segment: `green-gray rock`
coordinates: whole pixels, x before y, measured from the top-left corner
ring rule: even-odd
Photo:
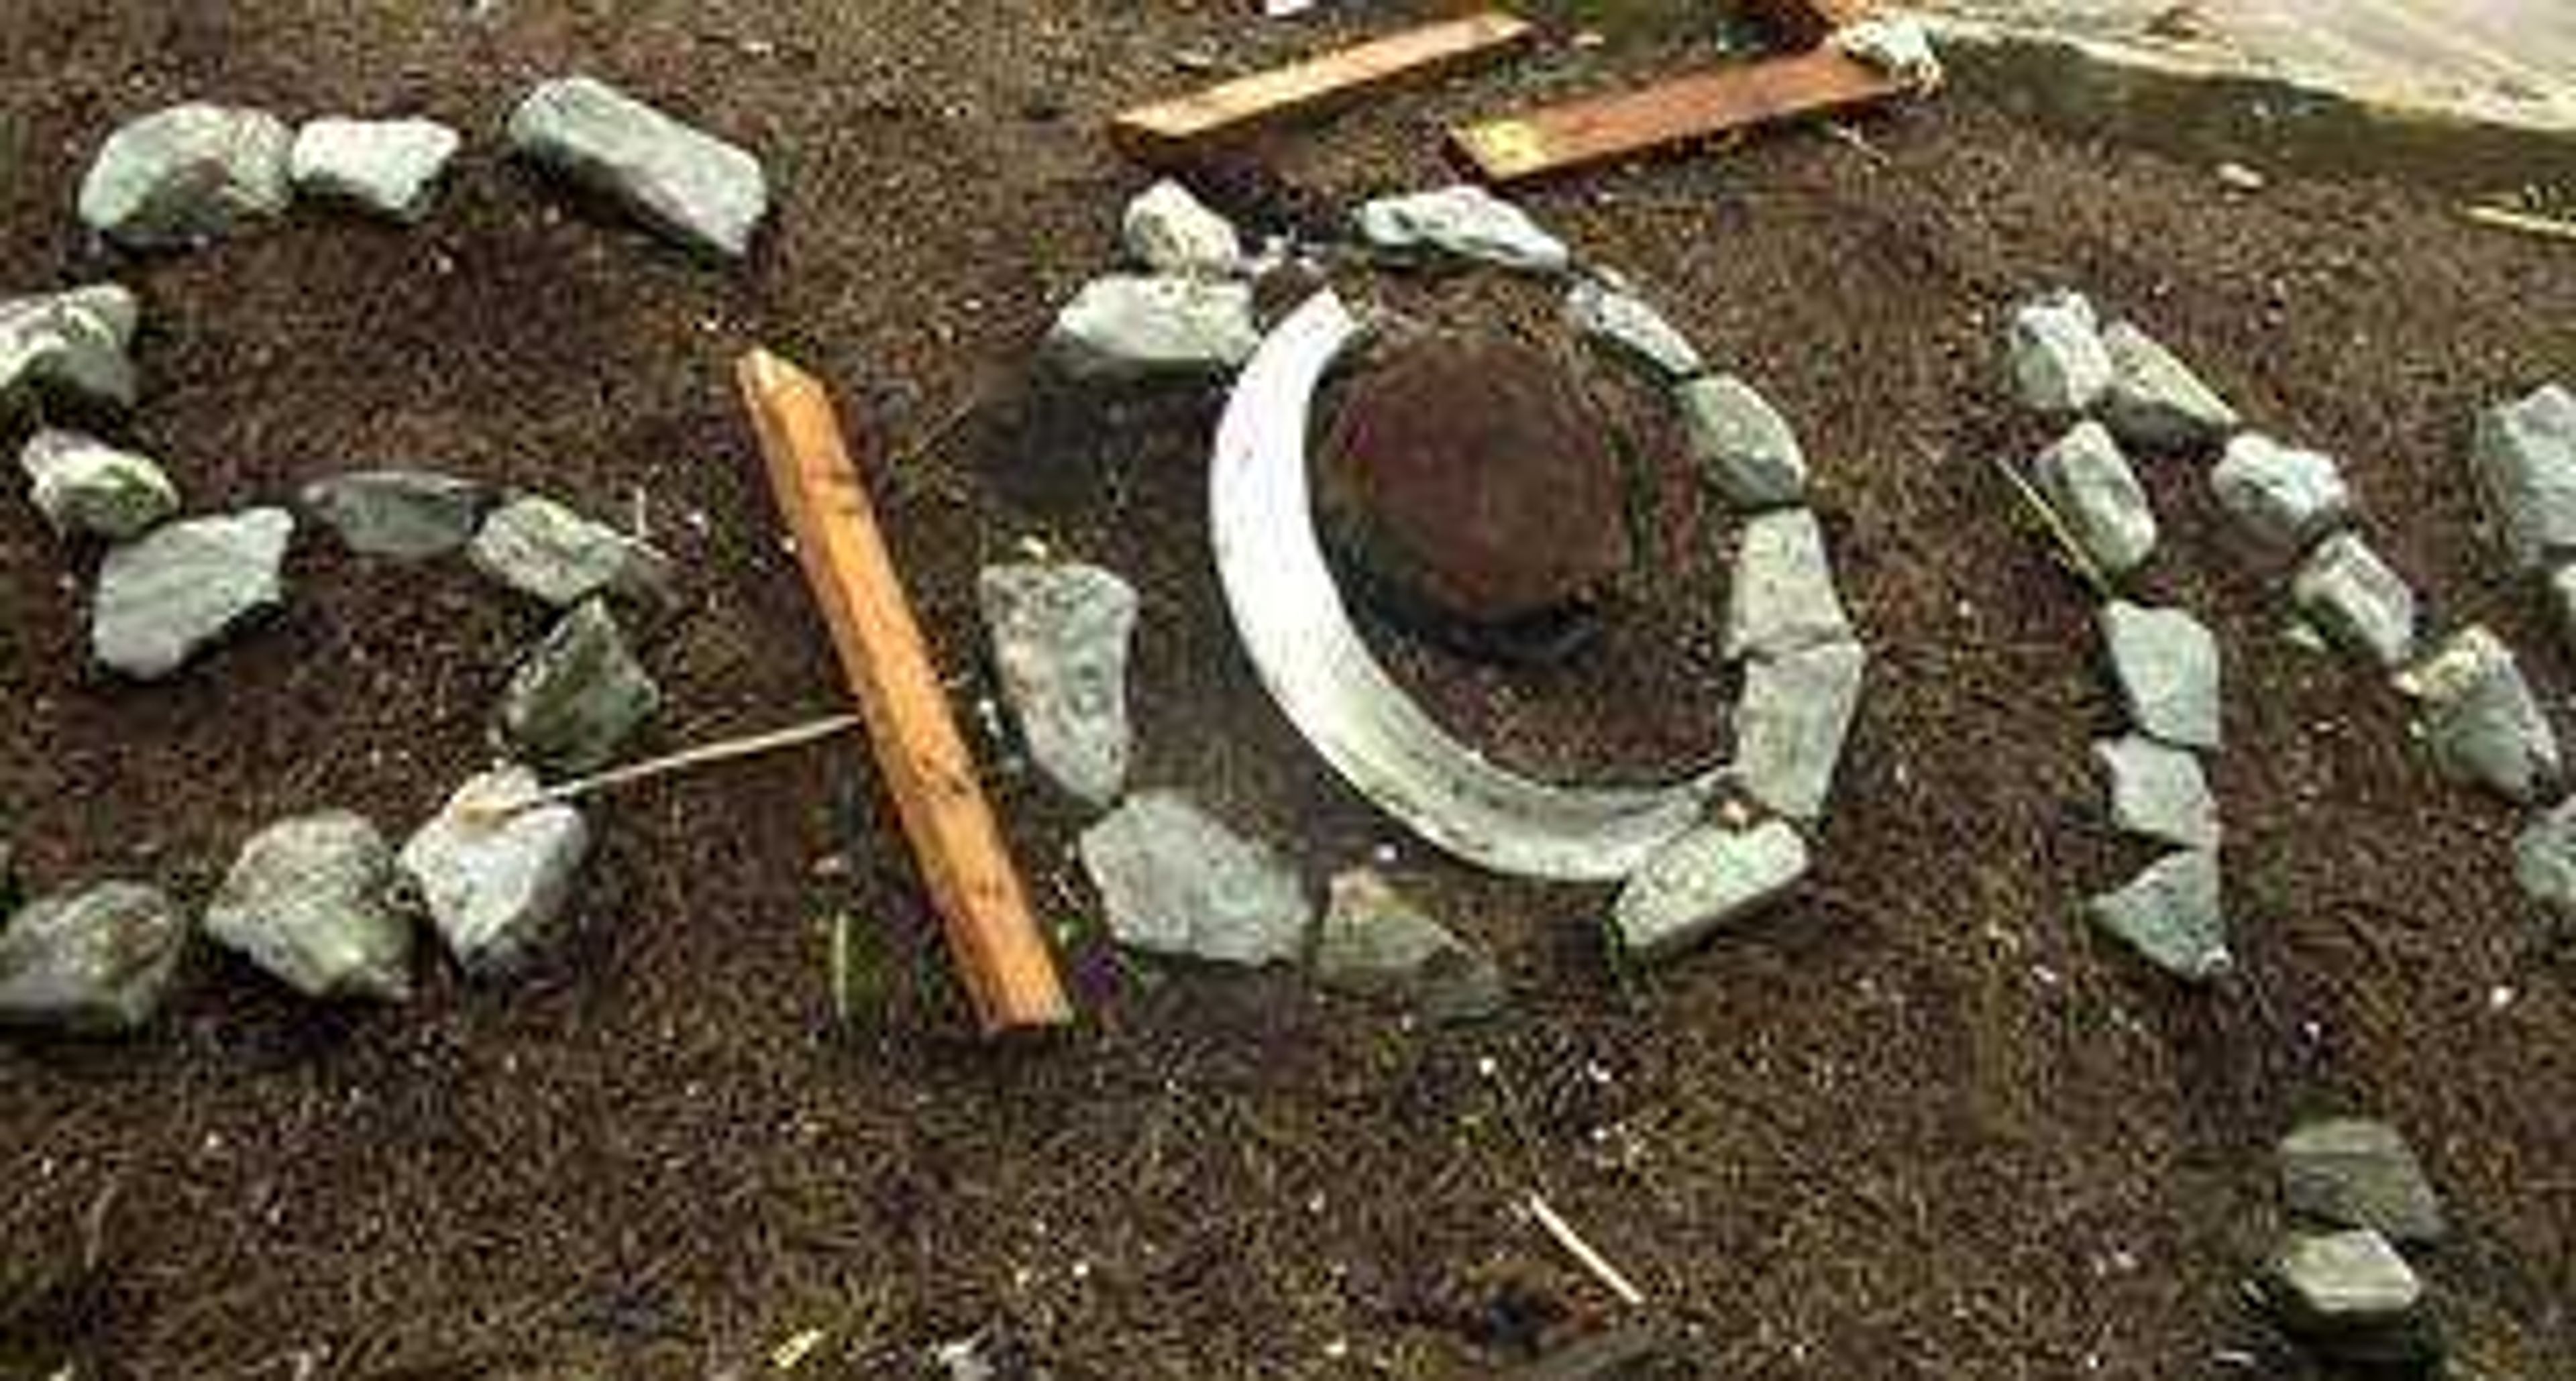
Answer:
[[[139,387],[128,351],[139,320],[139,304],[133,294],[118,285],[102,284],[53,294],[0,301],[0,404],[12,404],[31,394],[53,401],[114,412],[131,410]]]
[[[2134,726],[2149,736],[2173,746],[2205,751],[2215,751],[2222,744],[2221,657],[2216,638],[2195,618],[2180,609],[2147,607],[2115,599],[2102,607],[2098,619],[2118,689]]]
[[[2419,728],[2442,772],[2453,780],[2484,786],[2511,801],[2530,803],[2543,798],[2562,778],[2562,760],[2556,736],[2510,649],[2490,629],[2474,624],[2453,635],[2437,652],[2395,678],[2398,688],[2417,703]]]
[[[586,518],[553,500],[524,494],[509,500],[485,518],[467,551],[471,563],[488,577],[514,590],[562,609],[601,593],[650,604],[669,600],[672,580],[668,559],[648,544]]]
[[[410,995],[414,927],[397,904],[398,876],[389,845],[370,822],[352,813],[335,811],[280,821],[247,842],[203,920],[207,935],[307,996],[324,999],[359,997],[401,1002]]]
[[[1400,1006],[1439,1022],[1473,1020],[1498,1013],[1507,1001],[1500,971],[1491,957],[1441,925],[1371,869],[1354,869],[1336,875],[1330,882],[1327,909],[1316,938],[1312,960],[1316,981],[1326,988],[1360,998]]]
[[[1775,656],[1822,644],[1852,641],[1852,627],[1837,591],[1822,529],[1814,515],[1806,509],[1786,509],[1755,516],[1744,524],[1731,573],[1721,651],[1730,661],[1748,655]]]
[[[660,692],[632,654],[617,623],[603,601],[592,598],[569,612],[514,674],[503,697],[500,726],[504,742],[519,758],[559,774],[592,771],[612,761],[623,742],[659,709]]]
[[[2341,1361],[2419,1366],[2438,1360],[2442,1345],[2422,1311],[2424,1292],[2420,1278],[2384,1236],[2366,1229],[2292,1236],[2266,1265],[2264,1292],[2286,1330],[2325,1357]]]
[[[2442,1240],[2447,1229],[2440,1201],[2403,1136],[2386,1122],[2355,1118],[2335,1118],[2304,1124],[2282,1139],[2278,1149],[2284,1204],[2292,1211],[2334,1226],[2371,1229],[2395,1242],[2429,1244]]]
[[[1672,395],[1688,452],[1704,481],[1737,511],[1754,512],[1802,503],[1809,481],[1808,465],[1794,430],[1765,397],[1745,381],[1732,375],[1694,377],[1675,386]]]
[[[293,518],[282,509],[270,508],[166,524],[137,541],[111,550],[102,565],[93,604],[92,651],[102,665],[136,679],[155,680],[174,673],[200,650],[254,614],[283,603],[283,564],[294,530]]]
[[[1731,923],[1754,914],[1784,898],[1806,875],[1812,862],[1803,837],[1785,821],[1773,820],[1745,830],[1717,822],[1698,827],[1665,846],[1629,879],[1613,906],[1612,927],[1628,954],[1640,959],[1662,959],[1685,951]]]
[[[587,821],[569,804],[526,805],[539,789],[538,777],[524,766],[506,765],[465,782],[436,816],[405,844],[398,861],[460,967],[475,977],[505,974],[523,965],[551,939],[564,913],[591,845]]]
[[[1860,702],[1868,658],[1859,643],[1842,641],[1751,660],[1736,711],[1733,776],[1745,794],[1774,812],[1797,820],[1813,820],[1823,815],[1847,737]]]
[[[2125,942],[2159,968],[2188,982],[2208,982],[2226,974],[2233,966],[2222,903],[2222,881],[2217,856],[2204,850],[2176,853],[2152,864],[2120,890],[2092,898],[2085,911],[2095,924]]]
[[[101,148],[80,189],[77,209],[85,224],[120,243],[135,248],[175,247],[228,235],[250,223],[282,216],[292,199],[288,165],[294,132],[278,118],[261,111],[191,102],[142,117],[116,130]]]
[[[178,511],[181,497],[163,469],[150,459],[83,434],[59,429],[44,429],[32,436],[21,450],[20,462],[29,482],[30,499],[59,536],[88,535],[118,542],[133,539]]]
[[[2524,828],[2515,842],[2515,878],[2525,896],[2546,910],[2557,926],[2576,925],[2576,799],[2557,805]]]
[[[506,136],[511,152],[624,207],[639,220],[694,251],[736,260],[744,256],[769,209],[769,189],[761,162],[748,151],[689,125],[599,80],[578,76],[545,82],[530,92],[509,118]]]
[[[2174,355],[2132,323],[2121,320],[2103,329],[2101,340],[2112,364],[2113,379],[2100,404],[2102,418],[2122,443],[2148,449],[2165,450],[2218,444],[2238,427],[2238,413]]]
[[[301,505],[336,533],[347,549],[359,555],[405,561],[425,560],[460,551],[474,538],[488,504],[487,490],[471,481],[437,473],[403,470],[351,472],[313,482],[300,491]]]
[[[2520,569],[2535,572],[2576,554],[2576,391],[2554,384],[2480,414],[2470,455],[2482,499],[2514,564]]]
[[[2197,756],[2133,733],[2118,740],[2096,741],[2092,752],[2108,778],[2113,822],[2122,832],[2188,849],[2214,849],[2222,836],[2217,806]]]
[[[111,882],[42,899],[22,909],[0,934],[0,1023],[80,1034],[121,1034],[142,1027],[156,1014],[176,975],[191,927],[185,915],[159,889],[128,882]]]

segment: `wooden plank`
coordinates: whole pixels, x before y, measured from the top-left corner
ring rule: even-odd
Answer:
[[[1197,92],[1128,110],[1113,118],[1112,140],[1131,157],[1150,164],[1179,163],[1285,122],[1306,118],[1399,81],[1422,78],[1500,55],[1534,38],[1535,26],[1506,12],[1486,11],[1453,20],[1425,25],[1287,66],[1231,80]]]
[[[819,380],[768,352],[755,350],[739,361],[737,379],[763,452],[769,479],[869,730],[874,752],[984,1032],[1059,1025],[1071,1019],[1070,1007],[1017,868],[1009,855],[837,421],[832,399]]]
[[[1451,142],[1490,181],[1509,182],[1565,171],[1777,121],[1832,112],[1886,100],[1909,89],[1903,82],[1832,50],[1819,50],[1693,74],[1647,87],[1452,129]]]

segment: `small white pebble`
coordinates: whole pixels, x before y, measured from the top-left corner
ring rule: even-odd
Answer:
[[[2488,1007],[2492,1011],[2500,1012],[2512,1006],[2519,996],[2517,990],[2511,985],[2498,984],[2491,988],[2487,996]]]

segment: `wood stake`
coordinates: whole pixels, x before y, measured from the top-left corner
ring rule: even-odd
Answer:
[[[874,751],[984,1032],[1066,1024],[1072,1013],[1054,963],[975,770],[823,383],[783,359],[757,349],[739,361],[737,379],[760,442],[770,481],[870,734]]]

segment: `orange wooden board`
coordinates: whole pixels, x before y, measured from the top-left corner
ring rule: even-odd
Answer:
[[[1452,129],[1451,143],[1490,181],[1507,182],[1565,171],[1785,119],[1835,111],[1885,100],[1908,89],[1904,83],[1833,50],[1820,50],[1707,71],[1645,87]]]
[[[1110,136],[1127,155],[1152,165],[1180,162],[1282,123],[1311,116],[1398,81],[1432,75],[1500,55],[1534,38],[1534,25],[1502,11],[1489,11],[1404,31],[1288,66],[1239,78],[1194,93],[1128,110],[1113,119]]]

